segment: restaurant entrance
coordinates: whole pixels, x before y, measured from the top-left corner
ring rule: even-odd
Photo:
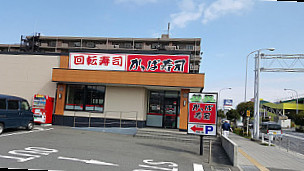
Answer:
[[[169,128],[174,128],[172,129],[178,128],[179,122],[179,102],[180,96],[178,91],[150,91],[149,94],[149,101],[147,117],[147,121],[146,126],[156,127]]]

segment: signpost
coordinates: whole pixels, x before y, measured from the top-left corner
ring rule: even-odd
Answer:
[[[247,117],[247,131],[246,132],[248,137],[248,133],[249,127],[248,129],[249,125],[249,120],[250,114],[250,110],[248,110],[246,111]]]
[[[215,136],[216,134],[217,108],[217,102],[218,94],[216,93],[189,93],[188,99],[189,103],[188,112],[188,134],[191,134],[200,135],[200,155],[204,154],[203,153],[203,136],[206,135],[211,135]]]

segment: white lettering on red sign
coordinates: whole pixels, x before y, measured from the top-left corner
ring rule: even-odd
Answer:
[[[69,66],[69,68],[73,69],[77,69],[96,70],[126,70],[125,67],[126,55],[124,54],[100,54],[80,53],[70,53]]]

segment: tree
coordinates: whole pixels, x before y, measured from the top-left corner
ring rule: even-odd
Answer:
[[[250,112],[250,117],[253,117],[254,113],[254,103],[250,101],[246,102],[243,102],[239,104],[238,104],[236,109],[241,116],[246,117],[247,115],[247,110],[251,111]]]
[[[234,109],[230,109],[232,110],[229,110],[226,114],[228,120],[234,120],[234,121],[239,119],[240,117],[240,115],[238,111]]]
[[[295,124],[299,125],[304,126],[304,111],[300,111],[302,112],[299,112],[299,114],[295,115],[295,120],[294,118]]]
[[[221,109],[217,111],[217,113],[218,117],[223,118],[225,118],[226,117],[223,110],[221,110]]]

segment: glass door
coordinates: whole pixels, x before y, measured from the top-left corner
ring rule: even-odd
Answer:
[[[148,108],[147,119],[146,125],[149,126],[153,127],[172,128],[178,128],[178,123],[177,119],[179,114],[179,92],[175,91],[150,91]]]
[[[151,91],[150,94],[149,100],[149,104],[147,116],[147,120],[146,124],[147,126],[158,127],[163,127],[163,108],[164,92],[162,91]]]
[[[178,108],[179,96],[178,92],[174,91],[167,91],[165,92],[164,103],[164,128],[177,128],[177,124]]]

